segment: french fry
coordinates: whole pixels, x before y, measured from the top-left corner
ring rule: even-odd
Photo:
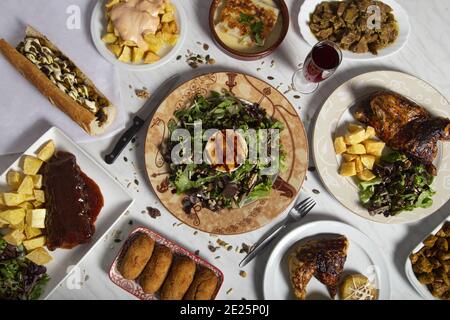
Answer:
[[[26,255],[25,257],[29,260],[33,262],[38,265],[44,265],[52,261],[52,258],[45,248],[41,247],[34,250]]]
[[[127,63],[131,62],[131,48],[128,46],[124,46],[121,54],[118,59],[119,60]]]
[[[357,174],[356,170],[356,166],[354,161],[350,161],[352,162],[346,162],[342,163],[340,170],[340,175],[345,176],[354,176]]]
[[[366,149],[364,145],[362,144],[354,144],[356,145],[352,145],[347,148],[347,153],[352,154],[358,155],[365,154],[366,154]]]
[[[27,175],[28,176],[25,176],[17,190],[17,193],[22,194],[28,195],[33,193],[34,183],[32,177]]]
[[[21,173],[13,170],[10,170],[7,174],[7,183],[11,188],[16,189],[18,188],[23,178]]]

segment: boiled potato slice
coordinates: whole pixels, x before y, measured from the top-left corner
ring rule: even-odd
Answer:
[[[356,170],[356,166],[354,161],[350,161],[352,162],[346,162],[342,163],[340,170],[340,175],[345,176],[354,176],[357,174]]]
[[[375,156],[371,155],[362,155],[360,156],[362,164],[368,169],[371,170],[373,169],[376,158]]]
[[[107,25],[107,33],[113,33],[114,35],[114,27],[112,21],[109,21]]]
[[[342,137],[339,137],[335,138],[334,142],[334,146],[336,154],[339,154],[337,155],[344,153],[347,149],[346,142],[345,144],[344,137],[340,136]]]
[[[360,129],[364,130],[364,128],[360,125],[352,123],[351,122],[348,126],[348,130],[351,134],[352,133],[362,130]]]
[[[171,33],[178,34],[178,26],[176,22],[177,21],[173,21],[169,23],[169,28],[170,26],[169,32]]]
[[[360,143],[365,140],[366,135],[364,127],[357,130],[358,131],[347,133],[345,136],[345,140],[346,144],[351,145],[355,145]]]
[[[7,174],[6,180],[7,178],[7,184],[14,189],[17,189],[19,186],[22,180],[22,175],[21,173],[16,171],[10,170]]]
[[[41,147],[37,154],[37,157],[43,161],[48,161],[53,155],[55,151],[55,145],[53,141],[54,140],[50,140]]]
[[[367,154],[373,155],[376,156],[381,156],[384,148],[385,147],[385,143],[381,141],[373,140],[367,140],[363,142],[363,143],[366,149]]]
[[[376,133],[375,129],[373,127],[369,126],[366,129],[366,139],[369,139],[375,137]]]
[[[52,257],[51,256],[45,248],[41,247],[34,250],[26,255],[25,257],[29,260],[33,262],[38,265],[44,265],[52,261]]]
[[[23,180],[17,190],[17,193],[22,194],[28,195],[33,193],[34,184],[33,180],[31,176],[25,176]]]
[[[26,201],[26,195],[14,193],[3,193],[3,197],[4,203],[8,206],[16,206],[20,204],[25,201]]]
[[[25,237],[24,233],[21,231],[16,229],[16,230],[13,229],[7,234],[3,237],[3,241],[4,240],[8,243],[15,246],[21,245]]]
[[[112,8],[112,7],[120,2],[120,0],[110,0],[109,2],[105,4],[105,8],[109,9]]]
[[[349,162],[356,159],[358,156],[359,155],[351,154],[343,153],[345,154],[342,154],[343,157],[346,162]]]
[[[25,202],[24,202],[18,205],[17,206],[24,209],[33,209],[34,207],[35,206],[31,203],[27,201]]]
[[[161,18],[161,22],[164,23],[170,22],[175,20],[174,14],[171,12],[167,12],[169,13],[165,13]]]
[[[128,46],[124,46],[122,52],[119,57],[118,60],[128,63],[131,62],[131,48]]]
[[[171,3],[166,3],[164,9],[165,12],[168,13],[174,13],[175,11],[175,6]]]
[[[15,209],[11,209],[0,212],[0,218],[8,223],[8,224],[12,225],[16,225],[23,221],[25,217],[25,209],[21,208],[17,208]]]
[[[106,46],[108,47],[108,49],[118,58],[120,56],[122,51],[122,47],[120,45],[116,44],[110,44]]]
[[[9,224],[8,222],[0,218],[0,228],[4,228],[8,226]]]
[[[162,37],[165,42],[172,46],[176,44],[178,40],[179,36],[176,34],[167,33],[163,32]]]
[[[147,52],[144,59],[144,63],[152,63],[157,61],[160,60],[160,57],[156,54],[152,52],[148,51],[150,52]]]
[[[42,190],[36,190],[38,189],[34,190],[34,192],[35,200],[40,202],[43,203],[45,202],[45,192]]]
[[[26,215],[26,224],[34,228],[39,228],[41,229],[45,228],[46,209],[30,209],[32,210],[27,210]]]
[[[9,225],[10,228],[12,229],[19,230],[23,232],[25,228],[25,223],[23,219],[22,221],[17,224],[13,225]]]
[[[31,156],[27,155],[23,157],[23,168],[24,174],[29,175],[36,175],[41,167],[43,162],[41,159]]]
[[[37,248],[39,248],[45,246],[46,241],[46,237],[44,236],[41,236],[28,240],[23,241],[23,244],[27,251],[31,251]]]
[[[42,208],[44,203],[39,201],[33,201],[32,203],[33,207],[37,209],[38,208]]]
[[[364,169],[362,172],[357,174],[358,178],[363,181],[370,181],[377,177],[369,170],[368,169]]]
[[[138,63],[142,61],[145,51],[142,49],[138,47],[133,47],[132,52],[132,62],[134,63]]]
[[[360,157],[359,156],[355,158],[355,165],[356,171],[357,173],[361,173],[364,169],[364,167]]]
[[[41,189],[42,187],[42,180],[43,176],[39,174],[37,175],[33,175],[31,176],[33,180],[35,190],[36,189]]]
[[[362,144],[354,144],[356,145],[352,145],[347,148],[347,153],[352,154],[359,155],[366,154],[366,149],[364,145]]]
[[[104,43],[108,44],[112,44],[116,42],[118,38],[113,32],[109,33],[104,34],[101,39]]]
[[[30,226],[26,225],[25,224],[25,229],[24,229],[26,237],[26,239],[31,239],[36,237],[42,234],[42,233],[41,229],[38,228],[34,228]]]

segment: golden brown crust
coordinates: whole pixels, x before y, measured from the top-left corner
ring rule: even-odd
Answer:
[[[0,51],[15,68],[21,74],[35,86],[44,96],[48,98],[50,102],[66,114],[89,134],[92,135],[102,134],[112,121],[115,115],[115,108],[111,106],[104,108],[107,115],[107,119],[106,123],[99,126],[95,115],[82,106],[54,85],[42,71],[6,41],[0,38]],[[53,51],[63,53],[55,46],[42,34],[30,27],[27,27],[26,34],[28,36],[40,37],[45,45]],[[95,90],[97,95],[108,100],[82,72],[77,66],[77,71],[82,79]]]
[[[185,256],[183,256],[178,258],[174,261],[169,273],[163,285],[161,292],[161,300],[181,300],[187,291],[192,282],[193,281],[196,269],[196,263],[192,260]]]
[[[184,297],[185,300],[211,300],[216,290],[218,283],[218,278],[215,273],[211,270],[202,266],[196,273],[193,281],[187,292]]]
[[[158,291],[161,287],[163,283],[166,278],[173,260],[173,254],[169,248],[161,245],[156,246],[150,259],[144,270],[141,275],[140,279],[140,283],[142,287],[144,292],[148,294],[152,294]]]
[[[136,279],[141,273],[152,255],[154,247],[155,241],[151,238],[146,235],[142,234],[136,237],[128,248],[119,264],[119,271],[125,279],[132,280]]]

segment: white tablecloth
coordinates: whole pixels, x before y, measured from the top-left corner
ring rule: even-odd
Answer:
[[[56,1],[40,0],[2,0],[0,7],[0,36],[15,47],[24,37],[26,25],[31,25],[45,35],[79,66],[96,85],[118,108],[117,119],[103,137],[108,137],[124,127],[124,112],[120,102],[119,82],[116,70],[97,52],[91,39],[89,28],[91,11],[96,1],[84,0],[60,0]],[[60,127],[74,139],[79,142],[86,142],[99,139],[88,135],[81,128],[62,112],[51,104],[38,90],[18,73],[0,53],[0,112],[1,116],[0,129],[2,136],[0,140],[0,154],[13,153],[23,151],[44,132],[52,125]]]

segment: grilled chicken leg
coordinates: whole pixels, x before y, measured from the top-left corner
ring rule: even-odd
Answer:
[[[398,150],[405,153],[424,165],[431,174],[436,175],[436,169],[432,163],[437,154],[437,141],[440,140],[446,141],[450,140],[450,119],[439,117],[433,117],[422,107],[400,95],[389,91],[380,91],[372,94],[367,103],[365,103],[358,108],[355,114],[356,119],[375,128],[377,136],[393,149]]]
[[[298,246],[291,254],[288,259],[291,282],[295,297],[300,300],[304,300],[306,296],[306,288],[312,276],[316,277],[319,281],[326,285],[331,297],[334,298],[337,292],[337,287],[341,277],[347,256],[348,247],[349,243],[346,237],[342,235],[332,238],[317,240],[312,240]]]

